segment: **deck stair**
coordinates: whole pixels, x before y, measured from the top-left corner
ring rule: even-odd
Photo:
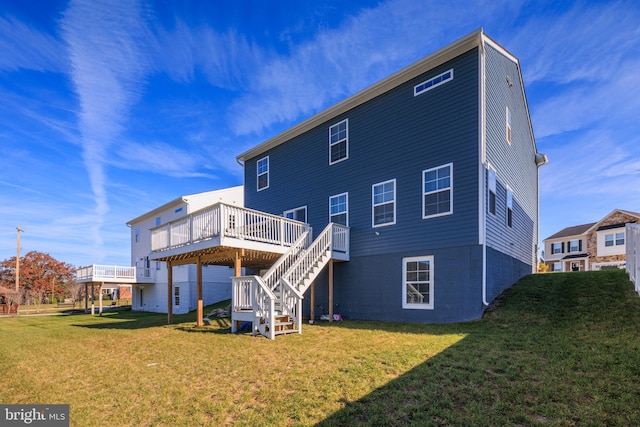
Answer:
[[[343,255],[347,253],[348,237],[348,228],[330,222],[315,240],[311,240],[312,232],[310,226],[263,276],[246,276],[233,278],[232,325],[232,332],[236,332],[238,322],[247,321],[252,323],[252,335],[259,333],[273,340],[277,334],[302,333],[302,302],[304,294],[311,284],[334,256],[335,251]]]

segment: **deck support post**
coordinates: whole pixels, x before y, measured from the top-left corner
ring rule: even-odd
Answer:
[[[93,317],[95,310],[95,302],[94,298],[95,294],[94,289],[94,284],[92,281],[91,286],[91,314]]]
[[[170,260],[166,262],[167,270],[168,281],[167,296],[168,300],[167,320],[168,324],[172,324],[173,318],[173,307],[172,300],[173,294],[172,296],[173,290],[173,268]]]
[[[242,260],[242,255],[244,255],[244,250],[240,251],[236,249],[234,259],[234,273],[235,277],[241,276]],[[240,327],[240,321],[232,320],[232,334],[238,331]],[[235,310],[233,306],[229,308],[231,311]],[[231,318],[232,316],[230,312]],[[233,305],[233,298],[232,303]],[[233,293],[233,288],[232,291]]]
[[[241,267],[242,255],[244,255],[244,250],[241,251],[237,251],[235,252],[234,263],[234,275],[237,277],[241,276]]]
[[[99,288],[99,315],[102,316],[103,310],[103,288],[104,282],[101,282]]]
[[[333,305],[334,307],[333,300],[333,264],[334,262],[332,258],[330,261],[329,259],[329,268],[328,272],[329,280],[329,305],[328,310],[329,318],[329,322],[333,322]]]
[[[88,283],[85,283],[85,314],[88,310]]]
[[[311,283],[310,288],[310,316],[309,323],[312,324],[314,323],[315,315],[315,280]]]
[[[197,326],[204,326],[203,315],[203,292],[202,288],[203,284],[202,283],[202,263],[201,256],[198,256],[197,261],[197,275],[196,273],[197,281]]]

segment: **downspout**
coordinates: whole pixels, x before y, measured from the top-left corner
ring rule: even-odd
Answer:
[[[485,307],[489,305],[487,301],[487,271],[486,264],[487,260],[486,241],[486,189],[485,178],[487,160],[486,157],[486,124],[485,85],[485,59],[484,40],[483,33],[481,33],[479,44],[479,61],[480,65],[479,70],[479,152],[480,156],[479,169],[479,242],[482,247],[482,302]]]

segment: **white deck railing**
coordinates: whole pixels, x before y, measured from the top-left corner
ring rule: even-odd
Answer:
[[[259,330],[263,334],[273,339],[276,315],[275,310],[277,302],[280,314],[289,316],[296,326],[294,330],[301,333],[302,319],[302,303],[303,295],[311,282],[328,262],[333,251],[349,255],[349,228],[341,225],[331,223],[311,242],[311,231],[304,232],[298,239],[263,276],[236,277],[232,279],[232,302],[233,312],[254,311],[254,324],[253,331]]]
[[[628,223],[626,226],[626,270],[629,275],[631,281],[634,283],[636,292],[640,293],[640,225]]]
[[[181,218],[151,229],[151,249],[153,253],[189,245],[214,238],[223,238],[227,237],[251,241],[287,246],[291,246],[307,230],[308,225],[298,221],[245,208],[219,203],[210,207],[200,210]]]
[[[86,267],[81,267],[76,270],[76,281],[92,281],[96,282],[107,281],[112,282],[117,281],[136,282],[136,267],[111,265],[100,265],[94,264]]]

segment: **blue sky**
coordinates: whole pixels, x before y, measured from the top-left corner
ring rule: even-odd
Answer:
[[[157,1],[113,0],[45,1],[1,0],[0,7],[0,141],[3,156],[0,172],[0,260],[16,256],[16,225],[22,226],[22,253],[37,250],[74,265],[101,263],[129,265],[130,231],[124,223],[179,196],[242,184],[242,170],[234,156],[480,27],[520,59],[539,152],[547,153],[550,163],[541,169],[540,190],[541,240],[567,226],[597,221],[616,208],[640,212],[640,4],[636,1],[411,1],[407,0],[265,1]]]

